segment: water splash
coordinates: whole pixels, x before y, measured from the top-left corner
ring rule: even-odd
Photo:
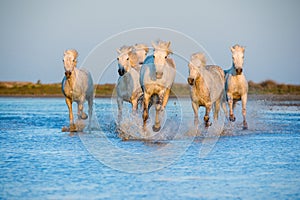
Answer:
[[[131,114],[130,117],[123,119],[121,123],[117,126],[117,132],[120,138],[124,140],[155,140],[153,141],[162,140],[171,140],[180,137],[178,132],[181,122],[180,116],[177,115],[168,117],[168,111],[164,110],[165,111],[160,112],[159,117],[161,124],[161,130],[155,133],[152,129],[152,125],[154,124],[155,114],[155,109],[152,105],[149,112],[149,118],[147,122],[146,128],[144,130],[143,124],[143,120],[141,114],[134,114],[136,115]]]

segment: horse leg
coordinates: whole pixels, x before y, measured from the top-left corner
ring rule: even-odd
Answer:
[[[144,93],[144,98],[143,102],[144,106],[143,110],[144,108],[143,115],[143,125],[145,131],[146,126],[146,122],[149,116],[148,113],[149,112],[148,109],[149,102],[150,96],[148,94]]]
[[[198,113],[199,105],[197,103],[193,102],[192,101],[192,106],[194,113],[194,124],[197,128],[199,123],[198,117]]]
[[[161,103],[160,105],[161,101],[161,98],[159,97],[157,97],[156,103],[156,107],[154,108],[156,108],[155,123],[152,128],[154,132],[158,132],[161,128],[160,122],[159,119],[159,115],[161,108]]]
[[[216,102],[214,104],[214,108],[215,106],[214,111],[214,120],[217,120],[218,118],[219,113],[220,109],[220,100],[222,99],[220,99],[216,100]]]
[[[123,100],[123,99],[119,97],[117,98],[118,110],[118,123],[120,123],[122,119],[122,114]]]
[[[208,128],[210,125],[211,127],[211,124],[213,123],[209,122],[209,115],[211,108],[211,106],[213,105],[209,104],[205,106],[206,108],[206,112],[204,118],[205,123],[205,127]]]
[[[76,127],[74,123],[73,113],[72,108],[72,100],[70,98],[66,98],[65,100],[68,107],[69,112],[70,128],[70,132],[72,132],[76,131]]]
[[[229,112],[229,120],[233,122],[236,120],[236,119],[233,113],[233,96],[232,95],[227,93],[228,98]]]
[[[171,89],[169,88],[167,89],[166,89],[163,99],[162,106],[161,110],[162,108],[162,112],[164,110],[168,102],[169,97]]]
[[[86,113],[83,112],[83,103],[79,102],[81,103],[78,103],[78,118],[80,119],[84,119],[84,120],[88,118],[88,115],[87,117]]]
[[[136,115],[138,107],[138,99],[136,98],[131,100],[132,106],[132,112],[135,116]]]
[[[244,131],[246,129],[248,129],[248,125],[246,119],[246,108],[247,98],[247,94],[246,94],[241,97],[242,103],[242,108],[243,122],[243,127]]]
[[[88,129],[90,129],[92,121],[93,106],[93,96],[90,96],[88,99],[88,107],[89,105],[88,113],[89,117],[88,115],[89,118],[89,122]]]
[[[222,109],[224,112],[227,119],[228,113],[228,111],[226,105],[226,96],[224,91],[222,96],[221,103]]]

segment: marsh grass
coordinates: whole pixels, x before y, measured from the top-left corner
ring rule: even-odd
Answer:
[[[39,96],[52,97],[50,96],[59,97],[63,97],[61,89],[61,83],[43,84],[39,80],[37,83],[27,82],[0,82],[0,96]],[[270,95],[268,94],[277,95],[300,95],[300,85],[284,84],[278,83],[272,80],[268,80],[258,83],[252,82],[254,81],[249,81],[249,94],[261,94]],[[114,92],[115,88],[115,84],[98,84],[100,85],[95,85],[96,97],[110,97],[115,96]],[[189,97],[190,90],[190,86],[188,84],[180,83],[174,83],[171,92],[171,96],[183,96]]]

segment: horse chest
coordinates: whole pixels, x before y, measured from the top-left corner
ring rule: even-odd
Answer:
[[[244,76],[231,76],[229,80],[228,81],[228,89],[227,93],[231,94],[232,95],[234,100],[240,100],[242,95],[248,92],[248,85],[246,79],[245,80]]]
[[[206,90],[198,88],[199,87],[192,87],[191,90],[191,97],[192,101],[196,103],[200,106],[204,106],[209,102],[211,102],[211,99],[208,92]]]
[[[66,82],[64,88],[64,93],[66,96],[67,97],[73,100],[74,101],[80,101],[82,96],[82,92],[77,89],[74,88],[74,86],[73,88],[69,82]]]

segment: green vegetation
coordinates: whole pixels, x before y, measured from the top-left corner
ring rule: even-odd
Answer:
[[[269,94],[280,95],[287,94],[296,95],[300,95],[300,85],[283,84],[279,84],[272,80],[267,80],[257,84],[252,81],[249,81],[249,94]]]
[[[56,97],[63,97],[60,83],[46,84],[42,84],[40,80],[36,83],[28,82],[0,82],[0,96],[36,96],[41,97],[45,96]],[[300,85],[279,84],[271,80],[267,80],[260,83],[254,83],[253,81],[249,81],[249,94],[261,94],[284,95],[300,95]],[[95,85],[96,97],[107,97],[116,96],[115,84],[105,84],[101,85]],[[181,83],[175,83],[172,88],[171,96],[189,96],[189,85]]]

